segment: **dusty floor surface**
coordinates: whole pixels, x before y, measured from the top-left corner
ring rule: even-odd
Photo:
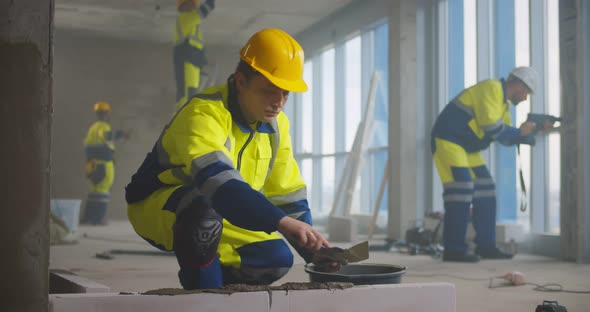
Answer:
[[[512,260],[485,260],[475,264],[446,263],[425,255],[412,256],[393,252],[371,252],[370,259],[364,262],[394,264],[408,267],[408,271],[402,278],[402,283],[446,282],[453,283],[457,289],[457,312],[490,311],[515,311],[522,312],[535,311],[536,306],[546,300],[556,300],[567,308],[568,312],[590,312],[590,294],[579,294],[559,292],[545,292],[535,291],[532,285],[490,288],[490,278],[514,271],[525,273],[527,281],[538,284],[559,283],[564,289],[590,291],[590,264],[582,265],[533,255],[519,254]],[[105,227],[81,226],[79,230],[79,244],[51,246],[50,268],[67,270],[109,286],[113,292],[146,292],[152,290],[180,288],[177,278],[177,265],[175,257],[158,252],[135,234],[129,224],[123,221],[114,221]],[[308,277],[303,268],[303,260],[296,255],[294,268],[284,277],[272,286],[278,286],[288,282],[309,282]],[[118,250],[107,257],[99,258],[95,256],[109,250]],[[494,279],[491,286],[504,286],[502,280]],[[335,244],[341,247],[349,247],[350,244]],[[376,240],[371,243],[380,244],[381,240]]]

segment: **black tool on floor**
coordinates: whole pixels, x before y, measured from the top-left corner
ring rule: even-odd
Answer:
[[[543,304],[537,306],[535,312],[567,312],[567,310],[565,306],[559,305],[557,301],[551,301],[545,300],[544,299]]]
[[[444,218],[443,214],[435,212],[426,216],[428,217],[439,220],[434,230],[426,229],[425,227],[417,225],[407,230],[405,234],[405,244],[408,249],[408,253],[411,255],[422,254],[428,254],[438,258],[442,250],[438,244],[436,244],[437,235]]]
[[[433,230],[427,229],[416,220],[412,226],[406,231],[404,240],[394,240],[386,239],[384,245],[371,245],[369,250],[376,251],[390,251],[394,248],[401,252],[407,253],[411,255],[424,254],[430,255],[435,258],[439,258],[441,256],[443,249],[441,245],[437,243],[437,236],[445,215],[440,212],[434,212],[426,215],[429,217],[439,221]]]

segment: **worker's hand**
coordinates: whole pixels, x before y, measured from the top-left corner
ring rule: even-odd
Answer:
[[[555,122],[553,122],[546,120],[544,123],[543,127],[543,131],[545,131],[546,132],[551,130],[555,128],[554,127]]]
[[[316,271],[326,272],[330,273],[339,271],[343,265],[348,263],[341,263],[338,259],[331,257],[327,254],[319,252],[321,253],[315,253],[312,260]]]
[[[519,129],[520,129],[520,136],[525,137],[530,135],[534,133],[536,129],[536,124],[535,122],[527,121],[523,123],[522,123]]]
[[[301,247],[313,252],[318,251],[322,246],[330,248],[330,245],[324,237],[311,226],[304,222],[285,216],[279,222],[277,228],[280,233],[291,240],[296,242]]]
[[[131,135],[132,131],[130,130],[117,130],[115,136],[115,140],[123,139],[121,140],[126,141],[127,141]]]

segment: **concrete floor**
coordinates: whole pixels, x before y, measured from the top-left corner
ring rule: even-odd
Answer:
[[[565,289],[590,291],[590,265],[582,265],[533,255],[519,254],[512,260],[488,260],[475,264],[444,263],[440,260],[424,255],[411,256],[393,252],[372,252],[367,262],[396,264],[407,266],[408,270],[402,279],[402,283],[449,282],[456,286],[458,312],[487,311],[535,311],[536,306],[546,300],[556,300],[567,308],[568,312],[590,312],[590,294],[578,294],[559,292],[542,292],[533,290],[534,286],[530,285],[489,289],[490,277],[498,276],[511,271],[520,271],[526,275],[527,281],[538,284],[555,283],[561,284]],[[79,226],[79,244],[51,246],[50,259],[50,268],[67,270],[108,286],[115,292],[140,292],[160,288],[178,288],[176,259],[172,256],[154,255],[115,254],[113,260],[98,259],[95,254],[113,249],[135,251],[155,251],[155,249],[138,237],[126,221],[113,221],[106,227]],[[297,256],[294,269],[276,284],[297,281],[309,281],[303,269],[303,260]],[[501,280],[495,279],[493,285],[504,285]],[[346,248],[348,244],[335,244]]]

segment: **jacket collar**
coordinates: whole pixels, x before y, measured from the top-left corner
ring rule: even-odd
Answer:
[[[239,107],[237,99],[237,92],[233,75],[232,75],[227,79],[228,91],[228,110],[230,111],[233,120],[243,133],[250,133],[254,131],[247,123],[243,114]],[[256,131],[262,133],[275,133],[275,131],[270,123],[264,122],[258,122],[256,126]]]

